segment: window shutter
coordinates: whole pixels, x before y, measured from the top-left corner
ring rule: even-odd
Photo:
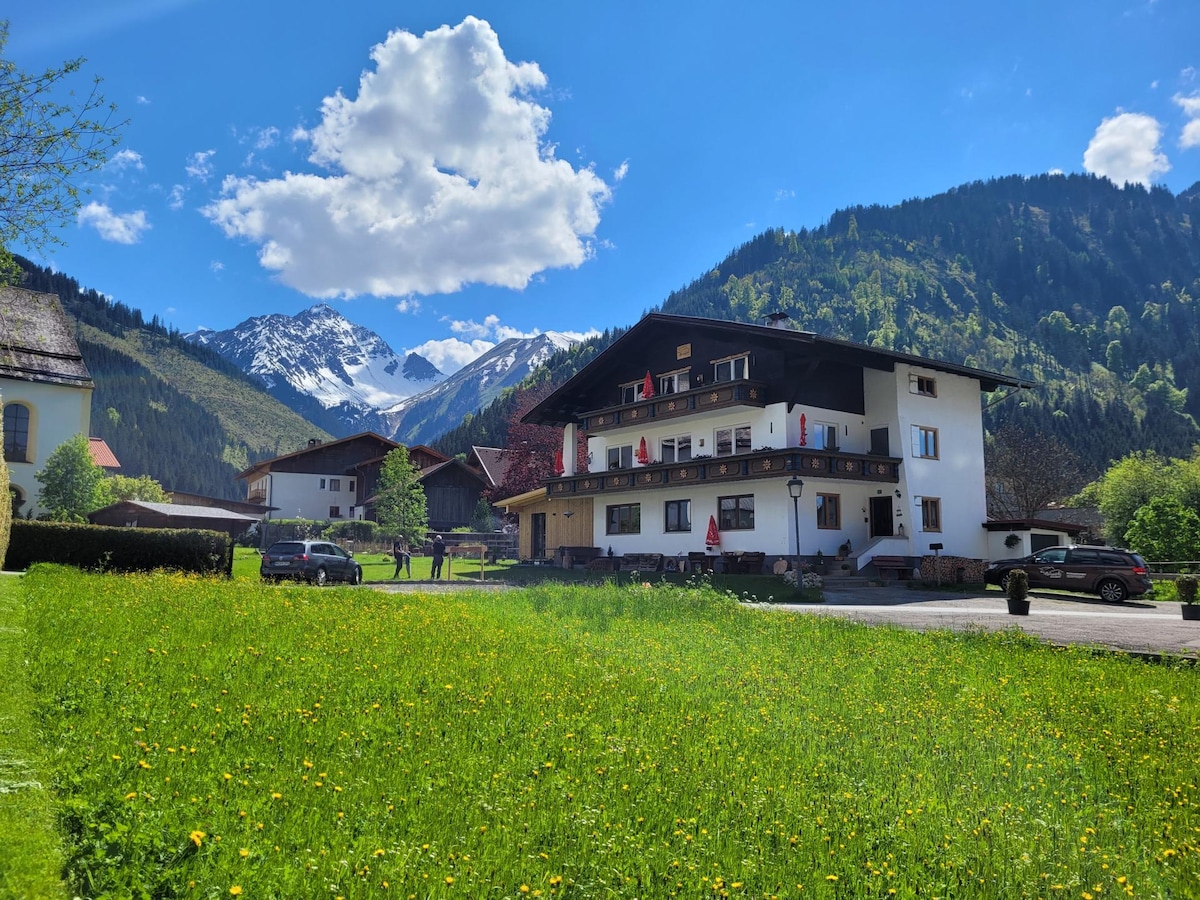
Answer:
[[[920,430],[919,426],[913,425],[911,429],[912,456],[917,457],[921,456]]]

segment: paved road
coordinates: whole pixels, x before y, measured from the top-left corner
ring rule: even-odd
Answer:
[[[885,623],[918,630],[982,628],[988,630],[1002,630],[1015,627],[1056,645],[1079,644],[1143,654],[1162,654],[1200,657],[1200,622],[1183,621],[1178,604],[1134,600],[1123,604],[1111,604],[1095,599],[1048,592],[1031,592],[1031,611],[1029,616],[1009,616],[1004,596],[997,591],[977,593],[950,593],[893,587],[863,588],[825,591],[826,603],[806,605],[778,605],[779,609],[838,616],[872,624]]]

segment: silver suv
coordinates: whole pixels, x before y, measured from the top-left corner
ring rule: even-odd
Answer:
[[[351,554],[336,544],[325,541],[280,541],[275,543],[263,554],[260,567],[260,575],[264,581],[279,581],[285,579],[303,579],[311,584],[323,585],[330,581],[342,581],[356,585],[362,583],[362,570]]]
[[[1045,588],[1096,594],[1106,601],[1119,603],[1131,596],[1139,596],[1153,591],[1145,561],[1139,555],[1126,550],[1104,546],[1061,546],[1044,549],[1027,557],[991,562],[985,573],[985,581],[1007,590],[1010,575],[1016,568],[1026,572],[1030,588]]]

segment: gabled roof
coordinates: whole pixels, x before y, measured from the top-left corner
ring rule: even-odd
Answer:
[[[491,486],[496,487],[503,483],[504,476],[511,461],[511,457],[508,449],[473,446],[472,452],[480,468],[484,473]]]
[[[646,358],[661,350],[662,345],[704,339],[713,339],[736,344],[750,351],[778,351],[796,372],[810,371],[822,361],[882,371],[894,371],[897,364],[907,364],[935,371],[977,379],[983,391],[994,391],[1000,387],[1031,388],[1033,383],[1023,379],[961,365],[785,328],[697,317],[649,313],[600,353],[578,372],[522,418],[522,422],[562,426],[577,421],[582,413],[591,409],[589,389],[597,383],[616,380],[631,373],[629,360]],[[797,385],[804,379],[796,378]]]
[[[14,286],[0,286],[0,377],[17,380],[59,384],[89,389],[95,387],[73,335],[71,323],[64,311],[57,296],[25,290]]]
[[[299,450],[255,463],[236,476],[237,480],[246,478],[257,472],[269,471],[273,465],[285,460],[291,460],[309,454],[327,450],[332,447],[364,438],[372,438],[385,448],[385,452],[400,445],[383,436],[373,432],[364,432],[331,441],[314,443]]]
[[[207,519],[223,521],[244,522],[248,524],[258,521],[255,517],[243,515],[229,510],[214,507],[129,500],[125,500],[107,506],[90,514],[92,516],[117,507],[132,510],[143,510],[171,518]]]
[[[115,455],[103,439],[96,437],[89,437],[89,453],[93,463],[104,468],[121,468],[120,464]]]

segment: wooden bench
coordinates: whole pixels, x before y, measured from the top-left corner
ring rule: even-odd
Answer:
[[[663,553],[644,553],[642,554],[625,554],[620,559],[620,571],[656,572],[662,565]]]
[[[760,574],[765,563],[766,552],[742,552],[738,553],[722,553],[722,561],[725,574],[755,575]]]
[[[618,570],[618,560],[614,557],[600,556],[589,561],[586,565],[586,570],[591,571],[613,572]]]
[[[558,553],[560,558],[566,557],[570,559],[573,565],[583,565],[585,566],[593,560],[599,558],[603,555],[600,547],[572,546],[559,546]]]
[[[902,580],[908,579],[911,574],[912,567],[903,556],[874,556],[871,561],[881,577],[885,579],[892,576]]]

